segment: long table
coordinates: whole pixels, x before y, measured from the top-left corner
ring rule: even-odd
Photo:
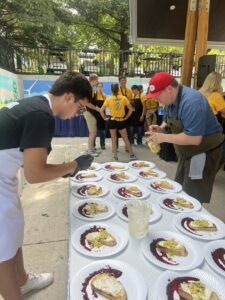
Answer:
[[[156,266],[148,261],[146,259],[142,253],[141,248],[141,240],[137,240],[129,236],[129,243],[125,250],[109,259],[116,259],[128,263],[140,271],[144,278],[148,288],[148,293],[147,300],[153,300],[154,290],[158,278],[165,270]],[[69,257],[68,291],[68,300],[81,300],[79,299],[72,299],[70,295],[70,289],[73,278],[81,268],[92,262],[97,260],[96,258],[92,258],[79,254],[73,247],[71,243],[71,237],[74,231],[79,227],[88,223],[78,219],[73,216],[72,211],[74,205],[76,201],[81,200],[70,194],[70,212],[69,216],[70,230]],[[164,230],[179,233],[187,237],[176,229],[174,223],[174,218],[177,214],[169,211],[162,208],[162,218],[149,226],[149,233]],[[113,188],[119,184],[110,182],[104,177],[110,172],[100,169],[99,172],[104,175],[101,181],[95,182],[110,188],[110,193],[101,199],[106,199],[112,203],[115,206],[123,201],[113,195],[112,192]],[[115,214],[112,218],[102,221],[106,223],[114,224],[123,228],[128,231],[128,223],[124,221]],[[204,260],[202,264],[197,268],[206,271],[219,280],[224,280],[224,277],[219,275],[209,267],[205,260]],[[189,237],[188,238],[192,240],[193,244],[202,249],[207,242]],[[149,181],[138,177],[138,179],[133,183],[147,188]],[[151,195],[148,201],[157,203],[157,198],[163,194],[161,194],[151,191]],[[137,170],[129,168],[127,172],[132,172],[133,174],[137,174]],[[199,212],[209,213],[202,207]],[[71,186],[78,185],[71,180]],[[130,300],[144,300],[146,299],[127,299]]]

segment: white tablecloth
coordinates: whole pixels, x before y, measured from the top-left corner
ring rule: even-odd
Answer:
[[[122,252],[117,255],[113,256],[114,259],[126,262],[133,266],[141,272],[146,282],[148,289],[148,300],[153,300],[154,290],[156,282],[159,277],[165,270],[158,267],[146,260],[141,251],[141,244],[142,240],[137,240],[131,237],[130,236],[128,247]],[[79,270],[88,264],[97,260],[94,258],[89,258],[78,253],[71,245],[71,235],[77,228],[88,223],[75,218],[72,214],[72,210],[74,205],[79,199],[70,194],[70,212],[69,216],[70,226],[69,260],[68,289],[68,299],[73,300],[81,300],[79,299],[74,299],[70,298],[70,286],[73,278]],[[149,232],[153,232],[161,230],[167,230],[180,233],[174,226],[174,218],[177,214],[164,209],[162,209],[162,218],[153,224],[149,224]],[[107,186],[111,192],[101,199],[106,199],[111,202],[114,206],[122,201],[113,195],[112,190],[119,184],[110,182],[103,176],[102,181],[95,182]],[[114,224],[122,227],[128,231],[128,223],[122,220],[115,214],[112,218],[102,221],[104,222]],[[220,276],[210,268],[205,261],[198,268],[206,271],[210,273],[215,277],[224,280],[224,278]],[[147,187],[149,180],[145,180],[138,177],[138,180],[133,183],[135,184]],[[188,237],[195,244],[202,248],[207,242]],[[157,202],[157,198],[162,195],[151,191],[151,197],[149,198],[150,202]],[[97,171],[106,176],[110,172],[101,169]],[[128,172],[132,172],[133,174],[137,174],[137,170],[130,168],[129,167]],[[203,207],[200,212],[208,213]],[[76,184],[71,179],[71,186]],[[145,299],[134,299],[136,300],[143,300]],[[108,258],[112,260],[112,256]],[[133,299],[127,299],[130,300],[135,300]]]

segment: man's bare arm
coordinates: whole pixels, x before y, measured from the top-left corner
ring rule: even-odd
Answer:
[[[74,161],[68,163],[60,164],[47,164],[47,149],[45,148],[32,148],[28,149],[24,149],[24,164],[23,162],[24,169],[24,173],[26,178],[29,183],[37,183],[49,181],[65,175],[69,173],[73,173],[77,168],[77,163],[78,162]]]

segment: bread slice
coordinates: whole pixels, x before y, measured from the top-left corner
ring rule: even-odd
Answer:
[[[176,205],[180,207],[189,208],[191,209],[195,207],[194,206],[191,202],[187,200],[182,197],[176,197],[175,202]]]
[[[203,231],[217,231],[217,228],[215,224],[205,219],[197,219],[193,221],[192,220],[189,224],[189,226],[192,230]]]
[[[178,293],[181,298],[185,300],[195,300],[197,295],[199,298],[197,299],[215,300],[219,300],[219,298],[216,293],[207,288],[202,282],[198,281],[190,281],[186,283],[181,283],[178,289]],[[203,296],[202,297],[202,298],[199,297]]]
[[[101,274],[98,274],[93,277],[91,281],[91,288],[98,294],[103,296],[107,299],[112,300],[127,300],[127,296],[125,288],[123,286],[120,281],[119,281],[113,276],[109,274],[105,273]]]
[[[156,248],[161,252],[166,252],[168,255],[173,256],[173,255],[178,256],[182,256],[184,257],[188,255],[188,253],[185,247],[178,242],[178,241],[172,239],[170,240],[162,241],[157,243]]]
[[[98,247],[98,248],[104,245],[112,247],[116,245],[117,243],[116,239],[108,232],[104,229],[101,230],[89,233],[86,235],[86,239],[89,244],[93,247]]]
[[[86,178],[93,178],[97,177],[97,175],[93,173],[89,173],[85,174],[85,173],[81,175],[81,178],[85,179]]]
[[[89,203],[85,206],[86,214],[86,215],[90,215],[91,216],[96,215],[102,213],[108,212],[108,207],[106,205],[98,203]]]

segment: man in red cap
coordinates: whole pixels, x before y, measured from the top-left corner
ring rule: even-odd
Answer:
[[[149,82],[149,91],[148,98],[154,97],[160,103],[165,106],[164,121],[160,126],[152,124],[149,128],[150,141],[157,144],[165,142],[174,144],[175,150],[179,159],[177,171],[175,178],[176,181],[182,184],[183,190],[203,203],[210,202],[215,176],[219,167],[222,154],[222,145],[224,138],[221,127],[211,110],[207,101],[201,93],[191,88],[179,84],[171,74],[164,72],[160,72],[153,76]],[[168,134],[168,129],[173,132]]]

